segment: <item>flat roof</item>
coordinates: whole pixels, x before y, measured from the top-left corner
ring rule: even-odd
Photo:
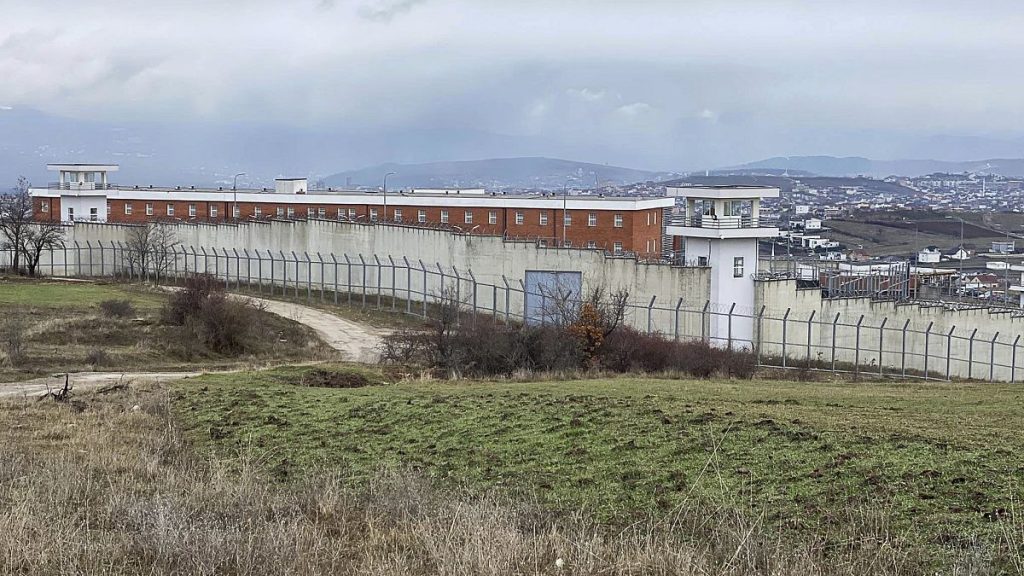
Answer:
[[[100,171],[119,171],[119,164],[87,163],[47,163],[47,169],[51,171],[72,169]]]
[[[509,208],[560,208],[564,203],[571,209],[607,209],[612,206],[617,209],[638,210],[672,207],[676,201],[669,197],[574,195],[566,196],[552,194],[508,195],[491,193],[485,194],[438,194],[393,192],[387,194],[387,202],[413,206],[435,207],[439,206],[466,207],[496,205]],[[221,189],[197,188],[140,187],[120,185],[97,191],[111,199],[120,199],[166,201],[195,201],[244,202],[298,204],[382,205],[385,197],[380,191],[332,191],[314,190],[302,194],[278,193],[271,189],[261,190],[243,189],[233,190],[229,187]],[[74,195],[74,191],[46,188],[32,188],[32,195],[43,197],[58,197],[64,195]]]
[[[765,186],[726,185],[722,186],[672,186],[666,187],[667,196],[676,197],[713,199],[743,199],[766,198],[778,198],[781,190],[777,187]]]

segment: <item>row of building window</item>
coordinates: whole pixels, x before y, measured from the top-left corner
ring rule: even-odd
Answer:
[[[355,209],[337,208],[338,219],[348,218],[353,220],[357,218]],[[291,207],[276,207],[276,217],[295,217],[295,209]],[[326,208],[321,207],[308,209],[308,216],[326,217]],[[515,225],[525,225],[525,213],[517,210],[514,215]],[[617,228],[623,227],[624,219],[622,214],[613,214],[613,226]],[[464,211],[463,224],[474,224],[474,212]],[[589,213],[587,217],[587,226],[597,227],[597,213]],[[492,209],[488,214],[488,224],[493,225],[497,224],[498,212]],[[538,220],[539,225],[546,226],[549,222],[548,212],[540,212]],[[440,210],[440,220],[442,224],[450,223],[449,210]],[[417,223],[427,223],[427,210],[418,210]],[[403,222],[403,210],[395,207],[393,214],[395,222]],[[197,216],[197,204],[188,204],[188,216],[192,218]],[[165,212],[167,216],[175,216],[175,204],[167,203]],[[124,215],[133,215],[133,203],[124,203]],[[153,203],[145,203],[145,213],[148,217],[154,215]],[[214,205],[209,205],[209,217],[218,218],[218,208]],[[565,226],[572,226],[572,213],[565,213],[563,222]],[[378,210],[371,207],[369,216],[371,221],[378,221]],[[263,214],[261,206],[254,206],[253,215],[260,218]],[[233,217],[238,218],[240,214],[240,207],[233,206]],[[43,203],[41,207],[43,211],[48,211],[48,203]],[[108,203],[107,209],[108,217],[112,211],[112,206]],[[648,214],[648,222],[652,216]]]

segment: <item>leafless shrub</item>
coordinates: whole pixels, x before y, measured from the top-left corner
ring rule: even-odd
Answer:
[[[171,294],[162,311],[163,321],[167,324],[183,327],[182,337],[200,343],[207,349],[217,354],[234,355],[256,351],[263,332],[260,320],[261,309],[249,301],[229,299],[216,279],[210,276],[203,275],[187,279],[185,288]],[[191,343],[185,346],[191,351]]]
[[[134,307],[130,301],[126,299],[111,299],[100,302],[98,306],[101,311],[106,317],[113,318],[130,318],[135,316],[136,312]]]
[[[23,313],[16,312],[6,315],[0,322],[0,346],[2,346],[8,362],[12,366],[17,366],[21,364],[25,361],[25,345],[27,337],[28,327],[28,323]]]
[[[124,256],[130,274],[137,278],[153,277],[158,280],[166,276],[174,261],[176,248],[179,244],[172,227],[162,223],[149,223],[131,228],[127,234]]]

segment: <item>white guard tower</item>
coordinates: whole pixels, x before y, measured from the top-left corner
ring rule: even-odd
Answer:
[[[47,164],[47,170],[58,172],[58,181],[50,184],[49,188],[59,190],[61,221],[85,220],[96,221],[107,221],[107,191],[113,187],[108,180],[108,173],[118,171],[119,166],[111,164]]]
[[[754,277],[757,271],[759,238],[778,236],[778,228],[761,222],[759,213],[761,199],[779,197],[779,189],[770,187],[717,186],[713,187],[668,187],[668,196],[686,198],[685,216],[666,227],[666,234],[681,237],[686,262],[711,267],[710,297],[711,305],[709,323],[709,335],[713,344],[724,346],[752,348],[754,305]],[[735,313],[731,320],[727,312],[734,306]]]

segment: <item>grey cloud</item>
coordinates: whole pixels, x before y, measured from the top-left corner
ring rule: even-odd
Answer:
[[[424,3],[427,0],[370,0],[358,6],[357,13],[363,18],[377,22],[386,22],[390,21],[397,16],[408,12],[413,9],[416,5]]]

